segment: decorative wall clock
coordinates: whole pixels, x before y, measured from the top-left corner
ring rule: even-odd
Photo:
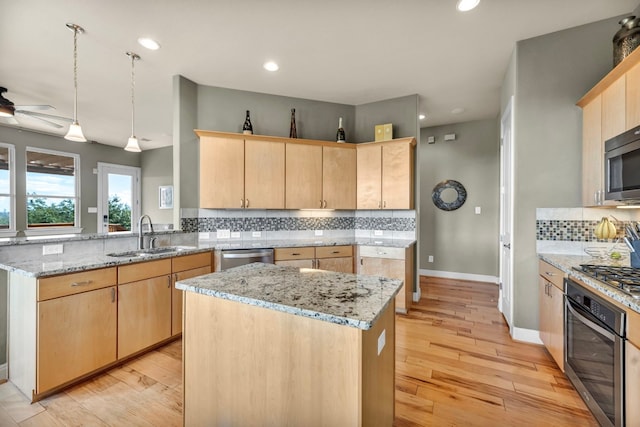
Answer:
[[[435,206],[442,210],[449,211],[455,210],[461,207],[465,203],[467,195],[466,190],[462,184],[454,180],[446,180],[437,184],[434,188],[432,194],[432,199]],[[449,201],[443,200],[442,195],[444,191],[449,189],[454,190],[456,194],[455,198],[452,200],[448,197],[445,199]]]

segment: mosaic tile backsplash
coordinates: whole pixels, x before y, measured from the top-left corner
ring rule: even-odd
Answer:
[[[536,240],[551,241],[593,242],[606,242],[606,240],[599,240],[594,235],[594,229],[600,220],[536,220]],[[633,221],[618,221],[612,220],[618,231],[618,237],[624,236],[625,225],[631,225]]]

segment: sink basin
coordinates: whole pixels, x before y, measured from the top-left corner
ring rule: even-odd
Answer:
[[[110,253],[106,255],[110,257],[125,258],[130,258],[150,256],[158,254],[170,253],[174,253],[183,251],[196,249],[198,247],[192,246],[168,246],[164,247],[161,247],[144,249],[132,251],[121,252],[115,253]]]

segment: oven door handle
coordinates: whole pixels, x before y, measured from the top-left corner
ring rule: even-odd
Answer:
[[[573,306],[570,300],[567,299],[566,305],[569,311],[575,316],[583,323],[592,329],[606,337],[612,341],[616,340],[615,339],[615,334],[609,331],[597,324],[578,312]]]

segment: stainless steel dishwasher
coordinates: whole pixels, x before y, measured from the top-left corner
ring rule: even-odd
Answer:
[[[270,248],[262,248],[258,249],[245,249],[221,250],[220,270],[223,271],[233,267],[256,262],[268,263],[273,264],[274,262],[274,251]]]

